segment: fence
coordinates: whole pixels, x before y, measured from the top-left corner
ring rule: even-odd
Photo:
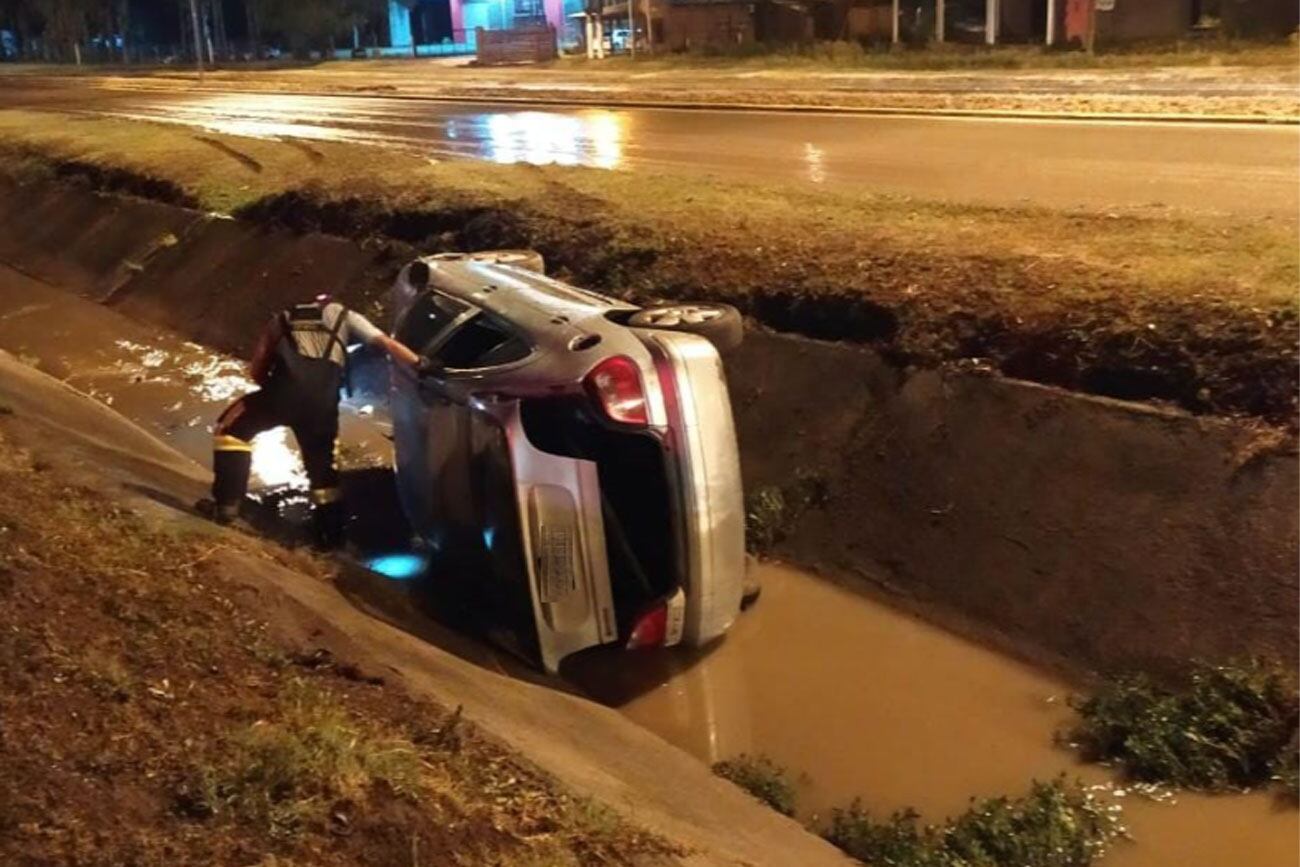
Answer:
[[[556,30],[551,27],[535,26],[505,30],[489,30],[477,28],[477,55],[479,63],[484,65],[539,62],[554,59],[557,55]]]

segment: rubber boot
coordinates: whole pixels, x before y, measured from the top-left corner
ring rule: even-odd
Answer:
[[[213,457],[212,513],[210,517],[219,523],[229,523],[239,516],[239,510],[247,491],[252,459],[251,449],[221,446],[220,442],[214,450]],[[236,443],[242,442],[230,437],[223,437]]]
[[[322,550],[335,550],[342,547],[346,540],[346,514],[343,501],[337,501],[315,505],[312,512],[313,528],[316,546]]]

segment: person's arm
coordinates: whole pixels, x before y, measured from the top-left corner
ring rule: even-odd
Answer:
[[[389,336],[356,311],[348,311],[348,332],[367,345],[380,349],[396,361],[410,368],[419,367],[421,357],[404,344]]]
[[[282,317],[276,314],[263,330],[256,345],[250,365],[250,374],[253,381],[260,386],[265,384],[273,361],[275,348],[283,334],[283,324]]]
[[[391,358],[408,367],[415,368],[420,364],[421,358],[404,344],[386,335],[381,333],[375,344],[384,350]]]

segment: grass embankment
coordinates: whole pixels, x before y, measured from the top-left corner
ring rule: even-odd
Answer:
[[[1243,414],[1293,426],[1297,400],[1297,278],[1300,262],[1293,223],[935,204],[881,196],[805,192],[670,176],[463,162],[434,163],[416,156],[356,146],[294,143],[199,134],[185,128],[14,111],[0,112],[0,168],[20,176],[81,176],[94,184],[294,227],[360,238],[381,236],[409,242],[424,251],[528,246],[543,252],[553,273],[594,289],[637,299],[702,297],[729,301],[768,326],[819,338],[869,343],[899,364],[930,365],[970,358],[1012,376],[1120,398],[1164,400],[1198,413]]]
[[[852,41],[826,41],[786,46],[745,45],[680,53],[639,54],[635,59],[620,54],[594,63],[578,57],[557,60],[556,67],[600,71],[647,71],[685,69],[735,69],[739,71],[779,70],[820,71],[861,70],[953,71],[1062,69],[1147,69],[1206,66],[1294,67],[1297,59],[1297,46],[1287,41],[1221,40],[1185,41],[1106,46],[1091,54],[1080,50],[1029,45],[989,46],[957,43],[893,46],[868,46]]]
[[[668,853],[663,843],[625,824],[607,809],[564,792],[524,762],[478,734],[458,713],[430,706],[330,655],[280,645],[259,619],[261,601],[232,586],[213,565],[231,545],[302,568],[324,570],[321,563],[253,541],[153,526],[7,438],[0,423],[0,864],[102,864],[168,867],[175,864],[318,865],[625,865]]]

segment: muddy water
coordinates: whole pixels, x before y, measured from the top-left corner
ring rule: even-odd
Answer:
[[[1053,745],[1053,734],[1069,720],[1066,684],[880,604],[788,567],[762,565],[763,596],[720,645],[703,654],[598,652],[577,660],[568,672],[583,688],[706,762],[758,751],[805,775],[798,783],[805,819],[857,798],[879,816],[908,805],[934,821],[963,809],[970,797],[1021,793],[1032,778],[1047,779],[1064,772],[1095,785],[1112,783],[1104,769],[1078,765],[1067,750]],[[249,388],[240,364],[0,267],[0,347],[89,392],[202,462],[208,458],[211,423],[227,400]],[[1103,862],[1114,867],[1291,867],[1299,863],[1300,815],[1262,795],[1213,798],[1177,794],[1176,804],[1156,803],[1111,786],[1110,795],[1121,804],[1135,842],[1119,846]],[[345,451],[352,461],[384,461],[388,451],[380,423],[383,407],[364,394],[343,415]],[[278,489],[304,483],[295,451],[283,433],[258,438],[255,471],[263,488]]]
[[[243,363],[132,320],[103,307],[5,269],[0,272],[0,347],[111,406],[205,466],[210,462],[212,425],[219,414],[232,399],[254,389]],[[306,476],[289,431],[282,428],[259,435],[253,442],[252,489],[281,491],[307,488]],[[372,396],[359,395],[345,402],[340,425],[340,452],[354,466],[387,462],[388,447]]]
[[[671,653],[634,657],[632,665],[613,666],[603,653],[576,662],[570,675],[634,720],[708,762],[760,751],[803,777],[798,782],[803,818],[809,819],[858,798],[877,816],[911,805],[931,821],[962,811],[970,798],[1022,793],[1032,778],[1049,779],[1062,773],[1108,788],[1102,794],[1120,804],[1135,842],[1119,845],[1103,862],[1114,867],[1284,867],[1300,863],[1297,847],[1300,823],[1295,809],[1277,809],[1270,796],[1201,797],[1178,793],[1173,804],[1159,803],[1115,786],[1105,769],[1077,764],[1069,750],[1055,746],[1053,735],[1070,721],[1067,684],[827,581],[777,564],[760,566],[763,594],[716,649],[693,658]]]

